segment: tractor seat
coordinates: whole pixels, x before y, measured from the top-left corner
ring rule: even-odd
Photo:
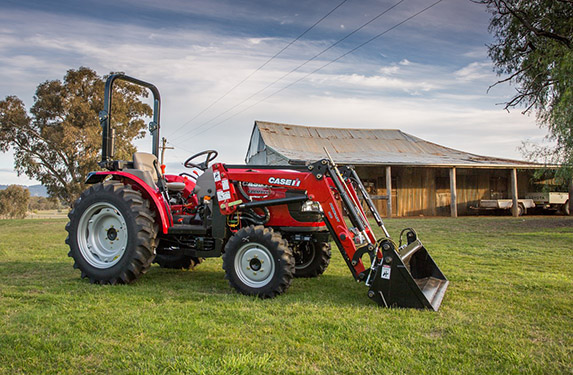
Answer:
[[[128,171],[137,176],[147,183],[150,186],[155,189],[158,181],[157,172],[155,165],[158,163],[156,156],[152,154],[143,152],[137,152],[133,154],[133,159],[134,169]],[[166,186],[169,191],[179,192],[184,190],[186,184],[182,182],[167,182]]]
[[[154,189],[156,189],[158,180],[156,166],[158,162],[156,156],[152,154],[144,152],[135,152],[133,155],[133,161],[134,169],[125,169],[124,171],[132,174],[140,178],[147,184]]]
[[[180,192],[184,190],[186,186],[187,185],[183,182],[179,182],[173,181],[175,182],[167,182],[166,185],[167,189],[171,192]]]

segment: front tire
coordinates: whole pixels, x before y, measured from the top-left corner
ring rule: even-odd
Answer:
[[[295,264],[295,277],[300,278],[309,278],[316,277],[324,273],[329,264],[331,256],[331,248],[328,242],[303,241],[296,246],[294,250]]]
[[[68,255],[74,259],[74,268],[80,268],[82,278],[88,278],[91,283],[108,284],[119,284],[130,283],[146,272],[154,258],[157,233],[158,229],[154,219],[154,212],[150,209],[148,201],[142,197],[141,193],[117,181],[110,181],[94,185],[82,193],[68,216],[70,220],[66,227],[69,234],[66,241],[70,248]]]
[[[223,268],[231,286],[241,293],[247,295],[253,295],[263,298],[271,298],[283,293],[287,290],[290,285],[295,272],[295,264],[293,255],[287,243],[280,234],[262,226],[250,226],[240,230],[233,235],[227,243],[223,257]]]

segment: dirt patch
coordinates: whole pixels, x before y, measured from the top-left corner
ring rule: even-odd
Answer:
[[[528,230],[542,229],[551,228],[573,228],[573,216],[566,217],[568,216],[556,217],[541,216],[539,217],[530,217],[524,218],[523,222],[520,223],[520,228]]]

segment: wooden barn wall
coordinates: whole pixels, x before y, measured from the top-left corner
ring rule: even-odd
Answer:
[[[381,216],[386,217],[387,215],[387,205],[385,200],[378,198],[381,196],[385,196],[386,194],[385,166],[377,166],[375,167],[356,167],[356,171],[363,183],[370,196],[371,196],[376,207]],[[396,206],[397,208],[397,198],[398,194],[397,185],[397,180],[395,176],[392,177],[392,211],[393,217],[397,215]]]
[[[397,216],[433,216],[437,215],[436,188],[436,178],[440,170],[430,168],[398,167],[392,169],[392,174],[396,174],[397,180],[398,197],[397,204]]]
[[[492,175],[496,175],[496,172],[501,172],[505,176],[509,176],[509,171],[501,171],[477,169],[456,169],[457,185],[457,207],[458,215],[467,215],[473,213],[470,207],[472,206],[477,207],[480,199],[489,199],[491,194],[490,180]]]
[[[392,202],[393,216],[450,216],[450,185],[448,168],[396,167],[392,167]],[[510,198],[510,170],[476,169],[466,169],[456,168],[457,190],[457,206],[459,215],[470,215],[475,212],[469,207],[478,205],[480,199],[493,199]],[[357,167],[356,169],[370,195],[374,196],[374,203],[382,216],[386,216],[386,200],[378,198],[386,195],[385,174],[385,166],[377,166],[375,167]],[[519,197],[522,198],[531,186],[531,173],[527,171],[518,171],[518,185]]]

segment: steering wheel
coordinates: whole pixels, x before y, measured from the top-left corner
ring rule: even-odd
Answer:
[[[200,152],[190,157],[184,162],[184,166],[187,168],[197,168],[203,171],[205,171],[208,167],[209,163],[213,160],[218,156],[218,152],[215,150],[206,150],[201,152]],[[202,162],[197,164],[190,161],[204,155],[206,155],[205,160]]]

